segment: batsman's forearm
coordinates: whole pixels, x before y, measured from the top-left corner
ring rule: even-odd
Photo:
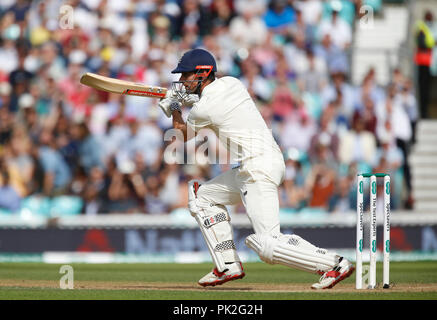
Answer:
[[[172,112],[173,126],[174,128],[182,131],[182,133],[183,131],[184,141],[187,141],[187,126],[185,122],[182,117],[181,113],[178,111],[174,111]]]

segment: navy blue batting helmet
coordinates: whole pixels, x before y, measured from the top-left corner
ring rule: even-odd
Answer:
[[[185,53],[180,60],[177,66],[171,73],[195,72],[202,66],[212,66],[212,72],[217,72],[216,62],[212,54],[207,51],[203,49],[194,49]]]

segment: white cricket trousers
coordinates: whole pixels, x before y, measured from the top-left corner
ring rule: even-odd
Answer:
[[[246,245],[255,251],[262,260],[270,264],[280,264],[314,273],[322,274],[338,264],[340,256],[325,249],[319,248],[296,235],[282,235],[280,231],[279,210],[278,187],[284,177],[285,165],[283,161],[272,162],[270,167],[260,166],[264,163],[260,161],[256,167],[252,162],[250,171],[243,166],[230,170],[201,185],[197,194],[200,207],[207,208],[212,205],[233,205],[242,201],[245,207],[255,233],[246,238]],[[227,251],[224,261],[240,261],[235,249]],[[227,229],[229,234],[223,234],[221,238],[226,239],[231,235],[231,229]]]
[[[280,234],[279,210],[278,185],[282,182],[285,170],[285,165],[283,160],[272,161],[270,157],[269,163],[263,162],[263,159],[258,159],[256,164],[252,162],[249,170],[244,163],[239,167],[229,170],[206,182],[199,188],[198,197],[198,201],[203,205],[217,204],[228,205],[235,205],[242,201],[255,232],[262,234]]]

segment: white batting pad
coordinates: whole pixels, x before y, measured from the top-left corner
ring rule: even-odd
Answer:
[[[194,190],[194,183],[198,181],[193,180],[189,182],[189,208],[191,213],[195,218],[204,237],[213,260],[219,272],[223,272],[226,268],[225,262],[231,262],[240,261],[234,244],[232,229],[230,222],[230,217],[225,206],[212,204],[206,205],[199,205]],[[201,193],[201,188],[197,191]]]
[[[246,238],[245,244],[257,253],[264,262],[271,264],[279,264],[314,273],[322,273],[332,269],[338,262],[339,256],[317,247],[297,235],[288,235],[280,234],[276,236],[265,234],[252,234]]]

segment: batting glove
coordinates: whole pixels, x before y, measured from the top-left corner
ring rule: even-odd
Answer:
[[[192,107],[194,103],[198,102],[199,100],[199,96],[196,94],[190,94],[186,97],[185,98],[183,102],[182,102],[184,106],[188,107]]]
[[[183,106],[188,107],[192,107],[194,103],[198,102],[199,100],[199,96],[196,94],[192,94],[186,95],[182,98],[174,91],[170,89],[169,89],[166,94],[165,98],[170,98],[175,99],[182,103]]]
[[[164,99],[169,98],[177,99],[178,97],[177,93],[174,91],[170,89],[168,90],[167,90],[166,94],[164,98]]]

